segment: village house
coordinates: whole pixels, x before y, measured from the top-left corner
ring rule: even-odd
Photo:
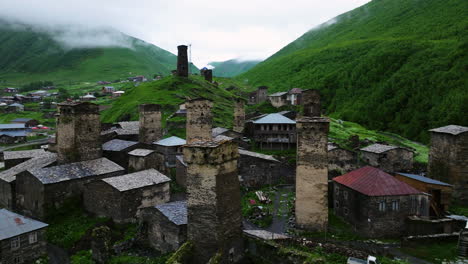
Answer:
[[[5,144],[12,144],[16,143],[25,142],[26,140],[27,134],[25,124],[0,124],[0,143]]]
[[[111,93],[115,92],[115,88],[112,86],[103,86],[101,89],[102,93],[107,94],[113,94]]]
[[[32,149],[34,150],[14,151],[5,151],[3,154],[3,158],[5,165],[5,169],[8,169],[13,167],[30,159],[47,155],[46,151],[42,149]]]
[[[140,75],[138,76],[126,78],[130,81],[135,82],[144,82],[148,80],[144,77],[146,76]]]
[[[48,225],[44,223],[23,216],[4,209],[0,209],[0,263],[10,264],[25,263],[32,263],[37,259],[47,254],[47,244],[45,236],[45,231]]]
[[[121,121],[123,122],[118,122],[115,126],[107,130],[101,132],[101,137],[104,137],[107,141],[115,138],[123,140],[134,141],[138,141],[139,137],[139,121]]]
[[[151,247],[163,253],[167,253],[175,251],[187,240],[187,201],[177,201],[163,204],[152,207],[144,208],[142,211],[141,218],[148,241]]]
[[[15,210],[16,196],[16,179],[17,175],[30,169],[47,167],[55,164],[57,160],[57,156],[55,153],[45,152],[37,156],[27,160],[3,171],[0,171],[0,207],[9,208],[7,209]]]
[[[175,136],[171,136],[173,137],[166,138],[153,143],[154,146],[156,151],[164,155],[164,162],[165,160],[164,166],[167,168],[175,168],[176,166],[176,156],[182,154],[182,147],[186,144],[186,140]]]
[[[334,177],[347,173],[358,168],[358,155],[356,152],[341,148],[337,145],[329,142],[328,147],[328,171],[330,181]]]
[[[132,151],[140,146],[138,142],[134,141],[129,141],[117,139],[113,139],[104,143],[102,146],[103,156],[125,168],[128,168],[129,158],[128,152]]]
[[[298,88],[292,88],[292,89],[288,91],[287,98],[288,103],[291,105],[301,105],[302,101],[302,89]]]
[[[287,102],[288,94],[287,92],[278,92],[267,96],[272,105],[273,106],[277,108],[281,107],[282,106],[288,105],[288,100]]]
[[[169,186],[170,178],[153,169],[149,169],[125,175],[106,178],[86,184],[84,194],[84,206],[86,210],[99,217],[106,217],[111,218],[115,223],[135,222],[139,213],[142,208],[151,207],[168,202],[170,199],[170,190]]]
[[[429,213],[429,204],[427,195],[377,168],[367,166],[337,177],[333,178],[334,192],[333,190],[334,210],[336,215],[342,218],[347,222],[357,231],[367,237],[396,237],[405,234],[405,221],[408,216],[416,215],[426,217]]]
[[[89,93],[88,93],[85,95],[80,97],[80,100],[85,102],[94,101],[97,99],[95,96]]]
[[[19,90],[16,88],[6,87],[5,89],[4,87],[4,92],[7,93],[18,93]]]
[[[268,99],[267,92],[268,87],[266,86],[261,86],[257,88],[257,90],[252,92],[248,94],[248,103],[249,105],[258,104],[264,102]]]
[[[20,112],[24,111],[24,105],[18,103],[15,103],[8,105],[8,111],[15,112]]]
[[[129,161],[128,170],[130,172],[145,170],[153,168],[159,171],[165,171],[164,162],[164,156],[156,151],[149,149],[134,149],[128,153],[129,157]]]
[[[426,193],[430,195],[429,199],[430,203],[430,216],[439,218],[444,216],[445,212],[449,210],[449,207],[451,203],[451,197],[453,189],[452,185],[429,178],[419,175],[404,173],[396,173],[395,178],[401,181],[406,183],[411,186],[420,191]]]
[[[268,149],[281,150],[295,148],[296,144],[296,122],[278,113],[272,113],[256,120],[251,120],[247,122],[247,132],[254,140],[257,145],[260,149]]]
[[[17,210],[28,216],[40,219],[43,219],[46,215],[48,210],[55,208],[59,208],[67,199],[81,199],[85,184],[105,178],[124,174],[124,168],[113,162],[105,158],[97,158],[99,159],[90,160],[43,168],[33,168],[16,176],[16,202]]]
[[[431,132],[431,144],[429,156],[428,173],[430,178],[436,179],[453,185],[453,191],[452,196],[462,204],[468,204],[468,164],[467,160],[468,154],[468,127],[453,125],[428,130]]]
[[[35,96],[43,98],[43,97],[47,97],[51,95],[46,91],[42,90],[38,90],[40,91],[37,91],[29,93],[29,95],[35,97]]]
[[[115,98],[122,96],[124,93],[125,95],[125,91],[116,91],[112,93],[112,97]]]
[[[376,143],[360,149],[361,155],[362,160],[371,166],[379,168],[389,173],[392,172],[409,172],[413,167],[413,158],[414,152],[406,148],[396,146],[380,144]]]
[[[9,122],[13,124],[24,124],[26,128],[34,127],[40,124],[41,123],[37,120],[29,118],[17,118]]]

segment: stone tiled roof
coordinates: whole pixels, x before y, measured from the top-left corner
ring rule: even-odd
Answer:
[[[38,168],[42,168],[50,165],[57,161],[57,154],[49,152],[45,152],[45,155],[38,157],[36,157],[21,163],[7,170],[0,172],[0,180],[2,180],[6,182],[11,182],[16,180],[16,176],[21,173],[30,169]]]
[[[388,145],[378,144],[373,144],[368,146],[360,149],[363,151],[380,154],[390,150],[400,148],[397,146]]]
[[[113,139],[103,144],[102,147],[104,151],[121,151],[126,149],[139,143],[135,141],[129,141],[117,139]]]
[[[286,92],[279,92],[275,93],[267,96],[271,97],[275,97],[282,96],[288,93]]]
[[[212,131],[212,137],[217,137],[215,136],[221,135],[221,134],[226,132],[230,130],[227,129],[222,127],[215,127],[217,128],[213,128]]]
[[[40,222],[12,212],[5,209],[0,209],[0,240],[3,240],[18,236],[22,234],[30,232],[44,228],[48,226],[47,224]]]
[[[121,128],[118,128],[114,127],[108,130],[101,132],[101,136],[102,135],[108,134],[114,132],[119,135],[132,135],[139,134],[139,121],[127,121],[125,122],[120,122],[118,123],[120,127]]]
[[[272,156],[271,155],[267,155],[255,152],[247,151],[248,150],[239,149],[239,154],[242,155],[258,158],[275,162],[280,162]]]
[[[14,151],[5,151],[4,154],[4,160],[17,159],[25,159],[43,156],[46,152],[42,149],[34,149],[34,150]]]
[[[66,164],[57,166],[45,168],[36,168],[28,170],[35,177],[44,184],[51,184],[71,180],[84,178],[102,175],[115,172],[123,172],[124,168],[106,158],[97,159],[73,163]]]
[[[155,152],[154,150],[146,149],[136,149],[128,153],[129,155],[136,156],[143,156],[141,157],[147,156]]]
[[[154,169],[149,169],[147,170],[141,171],[129,174],[103,179],[102,180],[116,189],[122,192],[135,189],[156,185],[164,183],[171,181],[171,179],[166,176],[158,171]]]
[[[444,133],[455,135],[457,135],[463,133],[468,132],[468,127],[466,127],[455,125],[449,125],[447,126],[441,127],[429,130],[429,131],[433,132]]]
[[[184,159],[183,155],[178,155],[177,154],[176,159],[180,161],[183,166],[187,167],[187,164],[184,160]]]
[[[234,138],[222,135],[219,135],[215,137],[212,139],[215,141],[229,141],[234,139]]]
[[[124,122],[118,122],[118,123],[122,129],[129,130],[133,130],[138,131],[139,129],[139,121],[126,121]]]
[[[160,140],[153,143],[154,144],[164,146],[179,146],[184,145],[186,144],[186,140],[175,136],[171,136],[171,137]]]
[[[175,202],[167,203],[156,206],[154,207],[169,219],[168,220],[177,225],[186,225],[187,223],[187,202],[185,201],[177,201]]]

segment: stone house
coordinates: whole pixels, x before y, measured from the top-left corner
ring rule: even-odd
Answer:
[[[4,92],[7,93],[18,93],[19,90],[16,88],[6,87],[5,89],[4,87]]]
[[[266,185],[273,185],[281,183],[293,183],[295,174],[294,169],[282,163],[270,155],[266,155],[241,149],[239,149],[240,159],[239,157],[238,168],[241,186],[257,188]]]
[[[187,187],[186,183],[187,171],[187,164],[184,160],[184,159],[183,155],[177,155],[176,158],[176,180],[177,184],[185,188]]]
[[[288,91],[287,100],[290,105],[301,105],[302,101],[302,89],[298,88],[292,88],[292,89]]]
[[[13,120],[9,123],[18,124],[25,124],[25,127],[29,128],[32,127],[36,126],[40,124],[38,120],[33,119],[29,118],[18,118]]]
[[[444,216],[445,212],[449,209],[451,202],[452,194],[453,190],[453,186],[449,184],[419,175],[404,173],[396,173],[395,178],[401,181],[406,183],[411,186],[420,191],[426,193],[430,195],[430,216],[439,218]]]
[[[123,140],[134,141],[138,141],[139,137],[139,121],[124,121],[122,122],[118,122],[117,125],[111,128],[101,132],[101,137],[103,137],[107,139],[107,141],[115,138]]]
[[[164,164],[164,156],[156,151],[149,149],[142,149],[138,148],[138,149],[133,150],[128,153],[129,157],[129,161],[128,170],[130,172],[145,170],[153,168],[159,171],[164,172],[166,171]]]
[[[288,97],[288,92],[278,92],[267,96],[270,102],[274,107],[278,108],[289,104],[287,99]]]
[[[333,190],[334,210],[335,214],[342,218],[352,226],[356,231],[365,236],[370,237],[396,237],[405,234],[405,221],[407,217],[415,215],[424,217],[428,217],[428,208],[429,204],[427,195],[377,168],[367,166],[337,177],[333,178],[334,192]]]
[[[167,168],[172,168],[176,167],[176,156],[182,154],[182,147],[186,144],[186,140],[175,136],[174,136],[167,138],[154,142],[153,145],[154,146],[156,151],[164,155],[164,166]]]
[[[102,146],[103,152],[103,156],[127,169],[129,162],[129,157],[128,152],[132,151],[140,146],[138,142],[134,141],[129,141],[117,139],[115,139],[105,142]]]
[[[453,185],[453,191],[452,196],[462,204],[468,204],[468,131],[468,127],[453,125],[428,130],[431,132],[431,144],[429,156],[428,173],[430,178],[436,179]]]
[[[106,178],[86,184],[83,199],[85,209],[97,216],[112,218],[114,222],[120,223],[129,222],[135,222],[142,208],[151,207],[170,201],[170,190],[169,183],[171,179],[154,169],[150,169],[125,175]]]
[[[413,160],[414,152],[406,148],[396,146],[380,144],[376,143],[360,149],[361,157],[363,161],[371,166],[379,168],[389,173],[394,172],[409,172],[413,167]]]
[[[15,103],[8,105],[8,109],[13,112],[20,112],[24,111],[24,105],[18,103]]]
[[[345,173],[347,173],[358,168],[358,155],[356,152],[352,151],[342,148],[335,144],[329,143],[328,146],[328,171],[330,181],[334,177],[339,176]]]
[[[31,219],[4,209],[0,209],[0,263],[10,264],[25,263],[32,263],[37,259],[47,254],[47,243],[45,237],[45,230],[48,225],[44,223]]]
[[[8,209],[15,210],[16,208],[16,179],[17,175],[30,169],[47,167],[55,164],[57,160],[57,156],[55,153],[45,152],[44,154],[25,161],[10,168],[0,172],[0,206]]]
[[[248,103],[249,105],[258,104],[266,101],[268,97],[267,95],[267,91],[268,87],[266,86],[259,86],[257,90],[252,92],[248,94]]]
[[[144,229],[147,236],[147,239],[151,247],[163,253],[166,253],[176,251],[187,239],[187,201],[177,201],[158,205],[153,207],[143,208],[141,216],[141,221],[144,225]]]
[[[248,133],[254,140],[257,145],[260,149],[268,149],[281,150],[295,148],[296,144],[296,122],[282,115],[277,113],[273,113],[265,116],[256,120],[252,120],[250,125],[248,125]]]
[[[101,90],[102,93],[107,94],[113,94],[111,93],[115,92],[115,88],[112,86],[103,86]]]
[[[24,132],[0,132],[0,144],[15,144],[17,143],[26,142],[26,133]]]
[[[44,168],[33,168],[16,176],[16,202],[17,210],[28,216],[40,219],[43,219],[47,214],[48,210],[62,206],[63,202],[70,198],[81,198],[83,193],[85,184],[105,178],[121,175],[124,173],[124,168],[105,158],[98,158],[100,159],[90,160],[50,167]]]
[[[45,150],[41,149],[33,149],[35,150],[14,151],[6,151],[3,153],[5,165],[5,169],[8,169],[13,167],[30,159],[37,157],[45,156],[47,154]]]

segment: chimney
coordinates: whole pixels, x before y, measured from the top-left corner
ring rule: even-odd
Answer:
[[[304,108],[304,116],[313,117],[320,117],[321,115],[321,109],[320,94],[319,90],[314,89],[311,89],[303,91],[302,95],[302,99]]]
[[[201,98],[186,101],[187,116],[186,125],[186,137],[187,145],[198,141],[205,142],[212,140],[212,114],[211,110],[214,104],[209,100]]]
[[[189,48],[185,45],[181,45],[177,47],[178,49],[177,68],[177,76],[184,77],[188,77],[188,73],[189,67],[188,63],[187,48]]]
[[[161,106],[158,104],[143,104],[139,106],[139,142],[145,144],[151,145],[154,141],[158,141],[162,138],[161,117]]]

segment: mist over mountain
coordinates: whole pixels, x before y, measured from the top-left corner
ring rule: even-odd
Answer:
[[[214,76],[223,77],[233,77],[245,72],[252,68],[256,65],[262,61],[260,60],[251,60],[231,59],[233,60],[229,60],[220,62],[210,62],[209,64],[213,69],[213,74]]]

